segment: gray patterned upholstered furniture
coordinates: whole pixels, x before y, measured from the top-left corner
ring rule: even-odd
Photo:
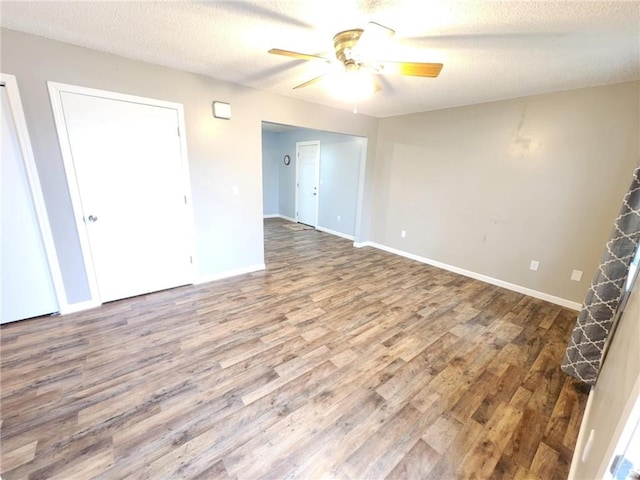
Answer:
[[[564,372],[587,384],[592,385],[596,382],[607,342],[621,298],[631,263],[637,250],[640,239],[640,166],[635,171],[631,186],[625,197],[619,214],[615,221],[613,230],[602,257],[601,262],[584,301],[583,307],[578,317],[568,345],[562,367]]]

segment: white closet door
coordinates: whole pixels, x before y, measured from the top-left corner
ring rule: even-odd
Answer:
[[[317,227],[318,196],[319,194],[319,155],[320,147],[319,142],[311,142],[305,143],[299,142],[296,144],[297,156],[297,218],[298,222]]]
[[[190,216],[186,201],[186,196],[178,123],[178,113],[175,109],[83,94],[60,92],[67,132],[87,230],[92,260],[101,302],[109,301],[186,284],[191,280]]]
[[[6,87],[0,87],[2,108],[2,157],[0,174],[1,186],[1,223],[0,227],[1,245],[1,282],[2,299],[0,323],[4,323],[53,313],[59,311],[47,257],[34,205],[31,188],[17,134],[13,113],[10,107]]]

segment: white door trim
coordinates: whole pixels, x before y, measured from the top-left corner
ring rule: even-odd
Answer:
[[[299,148],[302,146],[316,145],[318,153],[315,164],[315,180],[317,187],[318,185],[315,205],[315,217],[316,219],[314,227],[318,226],[318,219],[320,195],[321,188],[320,187],[320,163],[321,159],[320,148],[320,143],[320,140],[310,141],[296,142],[296,160],[295,183],[295,221],[299,223]]]
[[[364,197],[366,174],[366,163],[369,137],[357,137],[363,139],[359,169],[358,190],[356,204],[356,212],[354,232],[354,240],[357,242],[361,241],[362,237],[362,229]]]
[[[9,74],[0,73],[0,80],[5,86],[9,104],[16,129],[17,136],[21,151],[41,235],[59,310],[63,312],[67,305],[66,293],[51,229],[31,144],[30,137],[27,127],[16,77]]]
[[[61,93],[65,92],[78,94],[172,109],[177,111],[180,137],[181,163],[183,175],[178,181],[182,183],[190,218],[188,236],[190,248],[190,254],[193,260],[191,268],[191,282],[195,279],[196,264],[191,190],[188,172],[188,163],[183,104],[96,89],[48,81],[47,83],[58,137],[77,229],[84,264],[90,291],[91,299],[82,305],[87,308],[101,304],[96,275],[90,250],[88,233],[84,222],[81,198],[73,161],[67,128],[62,105]]]

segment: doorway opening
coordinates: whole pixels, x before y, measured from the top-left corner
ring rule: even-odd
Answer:
[[[268,122],[262,122],[263,218],[279,218],[292,222],[310,225],[318,230],[352,240],[358,236],[361,217],[364,176],[367,148],[367,138],[344,134]],[[313,158],[313,145],[317,145],[317,173],[311,161],[305,162],[309,154]],[[306,154],[302,161],[298,158],[299,152]],[[302,172],[302,186],[297,189]]]

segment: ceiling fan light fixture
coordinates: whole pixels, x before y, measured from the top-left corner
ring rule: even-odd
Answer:
[[[327,76],[326,81],[327,88],[331,96],[341,100],[352,102],[357,102],[366,99],[376,92],[376,84],[373,77],[369,74],[360,70],[347,70],[340,72],[332,73]]]
[[[370,22],[365,29],[352,29],[339,32],[333,38],[336,60],[331,60],[326,57],[273,48],[268,53],[309,61],[322,60],[329,65],[329,71],[304,82],[292,88],[297,89],[313,85],[322,80],[331,96],[354,104],[383,89],[377,76],[391,74],[421,77],[438,77],[443,64],[437,63],[405,62],[383,61],[377,60],[384,49],[384,44],[396,33],[391,29],[374,22]],[[332,68],[339,68],[339,72],[332,72]]]

